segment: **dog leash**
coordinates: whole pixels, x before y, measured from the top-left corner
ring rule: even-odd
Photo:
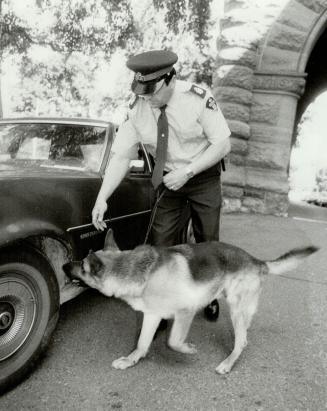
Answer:
[[[163,196],[166,191],[166,188],[163,188],[162,192],[159,194],[160,190],[160,186],[159,186],[156,192],[156,197],[157,195],[156,201],[153,208],[151,213],[149,222],[145,238],[143,245],[147,244],[149,235],[153,225],[154,220],[157,210],[158,205]]]

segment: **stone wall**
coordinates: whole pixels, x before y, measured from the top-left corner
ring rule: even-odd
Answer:
[[[221,25],[221,35],[218,41],[217,69],[214,78],[214,92],[232,131],[232,150],[227,163],[227,172],[223,174],[224,207],[225,211],[250,211],[280,215],[286,215],[288,204],[288,168],[297,102],[304,90],[305,84],[304,68],[312,48],[326,21],[327,0],[269,0],[225,0],[225,13]]]

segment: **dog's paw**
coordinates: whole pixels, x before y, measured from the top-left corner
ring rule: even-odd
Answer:
[[[197,350],[195,345],[191,343],[184,343],[182,347],[182,352],[186,354],[196,354],[197,352]]]
[[[169,345],[172,350],[179,352],[186,354],[196,354],[197,352],[197,350],[194,344],[190,343],[182,343],[184,344],[176,345]]]
[[[134,365],[135,363],[133,360],[128,357],[122,357],[118,359],[117,359],[112,362],[112,366],[113,368],[123,370],[130,367]]]
[[[219,364],[215,371],[219,374],[222,375],[229,373],[232,367],[232,365],[227,361],[223,361],[223,362]]]

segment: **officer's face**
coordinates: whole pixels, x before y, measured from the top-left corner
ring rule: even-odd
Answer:
[[[166,104],[169,100],[173,92],[173,91],[175,84],[175,78],[173,78],[168,85],[166,84],[164,80],[161,80],[161,81],[157,83],[154,93],[147,95],[140,96],[143,98],[149,101],[149,103],[152,107],[157,108],[158,108]]]

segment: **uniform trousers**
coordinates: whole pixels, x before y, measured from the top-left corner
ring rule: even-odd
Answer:
[[[177,244],[180,240],[177,235],[180,228],[181,220],[187,208],[189,209],[192,220],[194,234],[196,242],[211,241],[218,241],[219,237],[220,215],[222,199],[221,193],[220,170],[220,164],[212,167],[196,175],[177,191],[173,191],[166,188],[164,193],[159,202],[153,224],[152,229],[152,244],[159,246],[169,246]]]

